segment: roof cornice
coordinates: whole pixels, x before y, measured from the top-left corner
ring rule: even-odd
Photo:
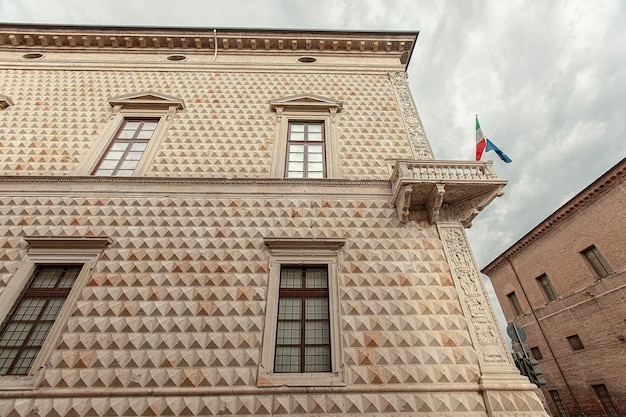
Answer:
[[[158,50],[181,51],[191,50],[209,52],[214,52],[216,40],[218,51],[233,53],[244,51],[248,52],[281,51],[305,54],[314,52],[356,54],[396,55],[406,67],[408,63],[419,32],[384,32],[314,31],[255,29],[172,28],[136,27],[68,26],[8,24],[0,24],[0,48],[27,50],[37,49],[72,50],[102,50],[111,51]]]
[[[554,228],[559,226],[582,209],[597,200],[608,191],[622,184],[626,178],[626,158],[624,158],[592,183],[563,205],[501,254],[481,270],[482,273],[488,275],[492,272],[497,269],[507,260],[515,257],[527,247]]]

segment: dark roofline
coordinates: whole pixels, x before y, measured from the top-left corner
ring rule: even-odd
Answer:
[[[503,252],[480,271],[484,274],[488,275],[508,259],[513,257],[520,253],[527,247],[547,233],[553,228],[558,226],[582,209],[595,201],[611,189],[622,183],[626,177],[626,157],[604,173],[592,183],[569,200]]]

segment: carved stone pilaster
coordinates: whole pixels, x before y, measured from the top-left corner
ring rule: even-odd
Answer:
[[[477,354],[480,371],[480,388],[488,416],[497,417],[514,414],[532,417],[547,417],[545,410],[535,391],[535,386],[529,382],[527,378],[520,375],[507,349],[502,335],[498,327],[496,317],[488,298],[485,286],[479,273],[465,233],[464,226],[459,223],[439,223],[437,227],[441,238],[463,313],[467,319],[470,338]]]
[[[459,295],[459,299],[465,316],[469,322],[469,332],[478,356],[480,366],[483,371],[491,367],[502,367],[513,366],[513,361],[507,352],[505,343],[497,325],[495,314],[489,302],[486,290],[470,249],[462,224],[449,223],[451,224],[438,224],[439,233],[444,244],[444,250],[448,259],[453,279]]]
[[[422,160],[434,160],[433,154],[420,118],[410,91],[406,72],[390,72],[389,77],[394,90],[400,111],[410,142],[415,159]]]

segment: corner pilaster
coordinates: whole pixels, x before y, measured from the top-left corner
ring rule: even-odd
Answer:
[[[507,349],[502,335],[498,327],[495,313],[489,301],[486,289],[479,272],[462,224],[458,222],[452,223],[438,223],[437,228],[440,236],[463,313],[468,321],[468,329],[472,343],[477,354],[481,377],[479,382],[488,415],[491,417],[509,415],[512,411],[517,416],[547,416],[540,400],[535,392],[535,386],[519,373]]]
[[[410,142],[415,159],[422,160],[433,160],[434,156],[427,137],[409,88],[407,72],[390,72],[389,77],[394,90],[400,111]]]

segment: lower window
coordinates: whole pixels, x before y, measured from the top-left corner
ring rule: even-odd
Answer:
[[[18,298],[0,329],[0,375],[27,375],[62,307],[82,268],[82,264],[78,265],[38,265]]]
[[[328,267],[324,266],[282,266],[281,269],[274,368],[274,372],[281,373],[328,372],[332,370],[331,363],[328,278]]]
[[[604,384],[599,384],[595,385],[591,385],[597,397],[600,401],[608,417],[619,417],[622,415],[615,405],[607,388]]]
[[[257,386],[263,387],[282,386],[345,386],[345,371],[342,363],[339,298],[339,278],[338,253],[344,244],[344,239],[324,239],[312,240],[293,238],[265,238],[264,240],[270,251],[268,288],[262,352],[258,373]]]

